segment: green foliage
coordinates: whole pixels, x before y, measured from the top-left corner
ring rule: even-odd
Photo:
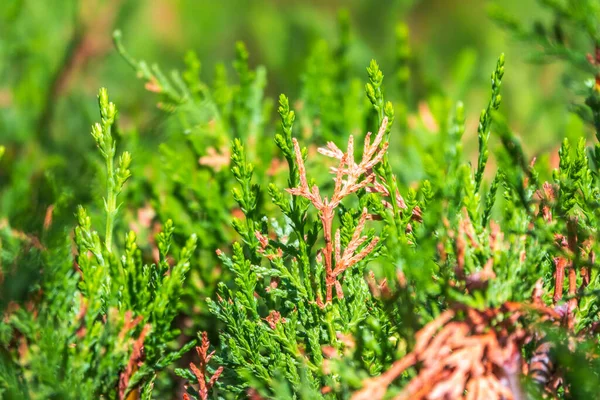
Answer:
[[[579,101],[573,103],[571,107],[580,117],[584,121],[594,127],[597,138],[600,138],[600,87],[598,78],[600,74],[600,53],[598,45],[600,41],[600,27],[598,17],[600,10],[599,4],[593,0],[574,1],[550,0],[540,2],[545,10],[552,16],[552,22],[548,23],[541,20],[534,20],[530,27],[504,10],[499,6],[495,5],[490,10],[491,17],[518,39],[532,46],[529,57],[534,62],[545,63],[557,60],[564,62],[568,65],[564,80],[568,86],[576,95],[585,97],[583,103]]]
[[[126,235],[120,249],[113,248],[111,243],[114,223],[118,211],[117,198],[130,174],[129,169],[131,158],[128,152],[122,153],[115,169],[116,142],[111,133],[117,112],[116,106],[108,100],[107,90],[101,89],[98,96],[101,122],[92,126],[92,135],[106,164],[106,180],[107,196],[104,201],[106,220],[106,233],[103,238],[92,227],[92,220],[84,208],[79,206],[77,213],[78,225],[75,230],[77,253],[75,265],[67,235],[59,244],[43,253],[42,264],[46,275],[38,291],[45,294],[43,303],[36,305],[39,300],[32,300],[37,312],[33,314],[20,307],[3,322],[3,346],[8,345],[17,336],[24,347],[19,356],[24,362],[14,366],[19,385],[5,387],[11,390],[8,395],[38,398],[82,398],[95,398],[100,394],[113,398],[124,398],[128,392],[146,384],[153,375],[173,362],[183,354],[171,345],[179,332],[171,325],[179,310],[178,302],[196,243],[196,236],[191,236],[173,264],[169,260],[173,224],[170,220],[165,223],[164,231],[157,237],[160,259],[157,264],[144,263],[133,230]],[[2,364],[5,371],[12,362],[5,359]]]
[[[136,59],[136,35],[113,32],[114,45],[128,80],[132,101],[118,112],[104,88],[98,94],[100,121],[92,125],[92,141],[55,137],[64,119],[82,126],[89,99],[59,106],[57,85],[70,64],[69,51],[53,76],[33,68],[14,84],[15,110],[0,110],[1,129],[11,123],[16,135],[0,147],[0,398],[195,398],[375,399],[416,395],[425,375],[430,388],[420,387],[422,396],[452,398],[449,387],[470,395],[478,373],[517,395],[541,396],[544,391],[561,398],[593,397],[600,370],[596,361],[600,282],[597,266],[600,187],[600,144],[589,144],[592,129],[600,140],[599,28],[596,1],[541,1],[555,21],[535,22],[531,28],[495,6],[491,16],[533,49],[527,52],[535,61],[563,60],[574,102],[565,120],[549,137],[562,137],[558,150],[540,153],[525,131],[528,122],[514,119],[525,92],[536,92],[534,81],[516,89],[511,77],[522,77],[513,60],[499,55],[483,99],[469,94],[480,78],[476,52],[462,52],[451,75],[464,103],[442,82],[449,76],[431,77],[436,61],[424,44],[414,47],[408,24],[394,22],[393,44],[364,67],[375,51],[357,36],[353,13],[339,11],[333,40],[318,39],[304,45],[309,54],[289,61],[285,82],[297,80],[299,86],[279,95],[276,111],[271,96],[281,77],[254,61],[269,57],[251,39],[231,46],[230,66],[188,51],[182,72]],[[483,349],[458,354],[474,366],[469,371],[450,367],[447,347],[434,347],[449,338]],[[519,368],[489,368],[497,355],[509,354]],[[107,18],[124,23],[131,10],[106,8]],[[545,357],[552,366],[544,379],[535,374],[536,360]],[[0,7],[0,18],[15,20],[20,4]],[[78,16],[76,20],[75,50],[87,31]],[[37,95],[24,78],[42,82],[45,90]],[[37,29],[16,48],[34,47]],[[422,348],[427,336],[433,337],[429,353]],[[34,62],[13,57],[20,67]],[[530,101],[543,106],[543,94]],[[31,111],[17,109],[31,100]],[[267,6],[253,17],[272,12]],[[0,29],[14,35],[18,28]],[[49,28],[62,22],[58,15]]]

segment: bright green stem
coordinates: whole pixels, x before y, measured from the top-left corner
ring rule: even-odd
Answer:
[[[384,166],[387,184],[387,188],[390,194],[390,201],[392,205],[394,223],[396,228],[397,233],[397,237],[400,238],[403,236],[401,227],[402,223],[400,217],[400,211],[396,199],[397,187],[397,183],[394,178],[394,176],[389,163],[388,154],[386,153],[383,160],[383,166]]]
[[[339,347],[339,341],[337,337],[336,330],[334,326],[333,319],[332,311],[330,308],[327,312],[325,320],[326,328],[329,336],[332,343],[336,345],[336,347]]]
[[[106,160],[107,176],[107,197],[105,206],[106,210],[106,226],[105,241],[106,247],[109,253],[112,253],[112,241],[114,222],[114,218],[116,214],[116,207],[117,209],[116,201],[117,195],[115,186],[114,165],[114,152],[112,146],[107,152]],[[110,125],[106,129],[110,138]]]
[[[396,201],[397,184],[394,177],[389,160],[389,156],[387,152],[384,155],[382,162],[385,173],[386,185],[390,195],[390,201],[392,205],[394,222],[396,227],[398,238],[402,237],[401,221],[400,216],[400,211]],[[380,127],[385,116],[385,102],[380,91],[375,104],[374,107],[377,112],[378,120],[378,127]],[[386,140],[389,142],[389,131],[388,131]],[[391,127],[391,120],[390,125]]]
[[[400,211],[396,199],[397,187],[397,183],[394,178],[393,172],[390,165],[389,160],[389,155],[387,151],[384,155],[382,162],[384,169],[385,173],[385,177],[390,197],[390,201],[392,205],[394,223],[396,228],[398,238],[402,238],[401,222],[400,215]],[[378,125],[381,126],[385,115],[384,112],[384,102],[382,98],[379,105],[378,121]],[[388,134],[388,143],[389,141],[389,132]]]

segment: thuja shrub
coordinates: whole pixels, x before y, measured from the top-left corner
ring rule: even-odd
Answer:
[[[143,262],[134,231],[121,234],[123,247],[117,249],[112,240],[118,235],[114,229],[120,205],[118,197],[130,175],[131,154],[124,152],[116,159],[116,141],[112,133],[118,109],[108,98],[107,90],[101,89],[98,96],[101,121],[92,126],[91,134],[105,164],[105,182],[106,194],[104,198],[105,232],[99,234],[93,227],[92,220],[83,207],[77,209],[78,224],[74,232],[74,241],[65,235],[62,245],[41,251],[44,262],[44,278],[38,290],[38,298],[23,306],[13,303],[9,305],[2,326],[3,345],[16,346],[15,351],[4,354],[2,375],[3,395],[8,398],[96,398],[101,395],[111,398],[128,398],[130,392],[140,386],[151,388],[157,371],[169,365],[192,347],[194,342],[173,348],[170,344],[178,332],[171,323],[179,312],[178,302],[182,284],[189,269],[189,260],[196,245],[196,236],[191,236],[174,261],[170,252],[174,223],[167,221],[162,232],[157,235],[158,261],[151,266]],[[150,396],[149,388],[144,397]]]
[[[116,47],[169,118],[164,141],[149,160],[119,149],[136,149],[135,136],[121,133],[118,111],[104,88],[98,93],[99,122],[92,126],[90,141],[96,144],[98,209],[76,208],[77,227],[52,231],[52,211],[46,213],[42,238],[10,227],[10,221],[0,221],[0,250],[3,318],[0,324],[0,395],[4,398],[155,398],[446,399],[594,398],[600,375],[597,341],[600,281],[595,258],[598,250],[600,144],[589,141],[586,125],[574,123],[556,154],[536,158],[528,154],[502,114],[502,83],[510,77],[510,61],[500,54],[490,77],[489,97],[473,126],[478,151],[470,163],[463,149],[471,107],[442,96],[429,96],[417,115],[410,90],[411,54],[406,26],[398,26],[394,78],[385,78],[377,62],[371,61],[363,76],[354,76],[348,67],[349,23],[344,13],[339,19],[339,44],[331,48],[321,41],[308,57],[298,100],[279,96],[275,123],[273,101],[265,97],[266,68],[253,68],[245,45],[237,43],[233,82],[220,64],[211,83],[200,81],[200,58],[189,52],[185,71],[168,74],[128,53],[119,31],[114,34]],[[501,11],[494,10],[495,17],[547,56],[568,60],[568,72],[579,68],[585,101],[571,108],[597,132],[598,63],[598,23],[596,2],[546,3],[578,38],[570,41],[561,29],[561,41],[527,30]],[[33,276],[44,272],[23,295],[17,275]],[[133,166],[148,161],[148,171]]]

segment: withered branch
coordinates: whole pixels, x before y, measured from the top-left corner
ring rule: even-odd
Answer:
[[[367,245],[359,249],[367,240],[367,236],[361,236],[366,220],[370,217],[364,208],[356,230],[346,249],[342,252],[340,244],[339,231],[335,232],[335,238],[332,237],[332,228],[335,209],[344,198],[375,183],[375,175],[371,169],[382,160],[387,150],[388,143],[383,141],[388,121],[385,117],[375,138],[371,144],[371,133],[366,134],[363,153],[361,161],[357,164],[354,159],[354,141],[353,136],[349,137],[346,153],[330,141],[325,148],[319,148],[319,153],[339,160],[339,165],[331,170],[335,174],[334,183],[334,192],[330,199],[326,197],[322,197],[317,186],[309,187],[302,153],[296,138],[292,139],[301,184],[297,188],[287,189],[290,194],[307,198],[317,210],[323,227],[325,246],[322,251],[325,263],[326,281],[326,303],[331,303],[333,296],[333,289],[335,285],[338,298],[344,298],[341,286],[337,277],[345,271],[366,257],[374,248],[378,242],[379,238],[373,238]]]

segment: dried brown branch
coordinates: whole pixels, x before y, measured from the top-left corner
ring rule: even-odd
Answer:
[[[198,380],[198,394],[201,400],[207,400],[210,389],[211,390],[223,371],[223,367],[221,365],[210,378],[208,378],[207,369],[208,364],[216,351],[208,352],[210,344],[209,342],[207,333],[203,332],[200,346],[195,347],[200,360],[197,367],[194,363],[190,363],[190,368]],[[190,395],[184,394],[182,399],[186,400],[190,399]]]
[[[555,275],[554,273],[555,280],[555,284],[554,291],[553,300],[555,304],[562,299],[564,282],[565,269],[567,265],[567,260],[563,257],[559,256],[554,258],[555,270]]]
[[[419,366],[418,373],[395,399],[452,399],[456,398],[475,399],[519,399],[524,398],[519,385],[518,375],[524,363],[520,356],[521,346],[533,337],[533,332],[522,327],[519,323],[528,311],[534,310],[546,319],[551,319],[557,317],[556,313],[544,307],[534,307],[517,303],[507,303],[500,307],[481,311],[472,308],[460,307],[466,317],[462,320],[458,320],[454,311],[448,309],[435,320],[428,324],[416,334],[416,344],[413,351],[393,364],[391,368],[378,377],[372,378],[365,381],[362,389],[353,396],[352,400],[377,400],[383,398],[389,385],[410,367]]]
[[[282,318],[280,313],[279,312],[275,310],[271,310],[268,316],[263,319],[269,324],[269,325],[271,329],[275,330],[277,326],[277,324],[281,322],[285,323],[286,322],[285,318]]]
[[[229,166],[231,156],[228,148],[226,147],[221,148],[219,152],[214,147],[209,147],[206,151],[207,155],[200,157],[198,161],[200,165],[206,166],[211,168],[215,171],[220,171],[224,167]]]
[[[335,186],[331,199],[322,197],[317,186],[309,187],[304,163],[300,147],[296,139],[292,138],[300,180],[300,187],[288,189],[288,193],[308,199],[317,210],[323,227],[325,246],[322,251],[325,264],[326,280],[326,303],[331,303],[333,296],[333,287],[335,287],[338,298],[343,298],[340,281],[336,278],[346,270],[362,260],[373,250],[379,239],[374,237],[365,247],[361,248],[368,238],[361,235],[368,217],[367,210],[364,209],[357,227],[352,239],[342,254],[338,230],[332,238],[332,227],[335,209],[344,198],[360,190],[374,184],[376,178],[371,169],[382,160],[389,144],[383,141],[388,121],[385,117],[375,138],[371,144],[371,133],[366,134],[362,158],[358,165],[354,159],[354,141],[353,136],[349,137],[346,153],[330,141],[325,148],[317,150],[322,154],[339,160],[339,165],[333,169]]]
[[[133,395],[126,396],[130,380],[133,375],[138,369],[143,362],[144,358],[144,341],[146,336],[149,332],[151,327],[148,323],[143,328],[138,338],[134,343],[132,352],[125,370],[121,374],[119,380],[119,400],[138,398],[134,391],[132,391]]]
[[[126,334],[131,331],[141,322],[143,318],[141,315],[137,317],[134,320],[132,317],[132,312],[130,311],[126,311],[124,317],[124,324],[118,336],[120,340],[124,339]]]
[[[494,270],[494,260],[493,255],[489,258],[482,269],[469,274],[465,270],[467,251],[468,246],[474,249],[480,248],[482,245],[479,240],[467,211],[463,208],[463,219],[459,221],[457,232],[450,231],[448,237],[453,240],[453,244],[455,248],[456,258],[455,274],[458,280],[464,283],[466,289],[470,291],[482,288],[486,286],[490,280],[496,277]],[[491,231],[489,235],[489,248],[492,254],[494,254],[503,244],[503,235],[499,226],[492,220],[490,223]],[[443,244],[440,247],[440,256],[445,258]]]

